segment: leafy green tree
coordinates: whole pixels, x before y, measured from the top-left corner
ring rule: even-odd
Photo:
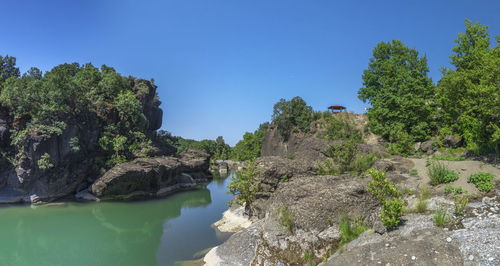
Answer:
[[[16,67],[16,58],[8,55],[4,57],[0,55],[0,85],[6,80],[10,77],[19,77],[20,73],[19,68]]]
[[[277,103],[274,106],[272,118],[273,119],[273,123],[277,125],[278,130],[283,138],[287,140],[294,129],[297,129],[306,133],[309,129],[309,125],[313,120],[313,112],[312,107],[308,106],[306,102],[300,97],[296,96],[289,101],[282,99]]]
[[[110,167],[118,163],[138,157],[146,156],[152,148],[152,140],[146,135],[147,123],[141,100],[149,90],[147,84],[137,84],[136,79],[131,77],[123,77],[112,68],[104,65],[99,69],[90,64],[82,65],[75,63],[58,65],[44,74],[38,68],[32,68],[19,78],[19,72],[15,65],[15,57],[0,57],[0,74],[1,78],[0,104],[7,109],[14,119],[14,128],[11,142],[18,151],[22,150],[26,137],[36,135],[44,137],[49,137],[62,134],[68,124],[73,124],[78,120],[98,117],[98,121],[94,121],[102,130],[99,143],[106,167]],[[79,147],[77,142],[72,148]]]
[[[389,42],[379,42],[373,50],[373,56],[370,60],[368,67],[363,74],[363,87],[358,92],[358,97],[365,102],[369,102],[372,107],[368,110],[369,126],[373,132],[379,134],[387,140],[396,142],[409,136],[418,141],[424,140],[429,138],[435,126],[434,108],[433,101],[435,89],[431,79],[427,77],[428,69],[426,56],[420,57],[418,52],[397,40]]]
[[[249,210],[251,205],[254,201],[256,197],[256,193],[260,190],[259,186],[260,182],[256,177],[259,171],[256,165],[255,161],[251,160],[245,166],[242,170],[238,171],[236,175],[232,178],[231,182],[228,187],[231,194],[237,195],[236,200],[238,204],[243,205]]]
[[[474,24],[467,19],[465,23],[466,29],[465,33],[460,33],[455,41],[456,45],[453,49],[454,54],[450,57],[455,69],[444,69],[442,78],[438,84],[437,95],[443,123],[443,131],[455,133],[463,137],[469,149],[479,152],[484,151],[498,151],[500,143],[500,86],[500,37],[495,38],[497,43],[494,48],[490,48],[490,37],[487,31],[488,27],[478,23]]]
[[[252,160],[260,157],[262,146],[264,139],[265,133],[270,123],[264,123],[259,126],[259,128],[253,133],[246,132],[244,135],[242,140],[238,142],[232,150],[231,157],[232,159],[240,161]]]

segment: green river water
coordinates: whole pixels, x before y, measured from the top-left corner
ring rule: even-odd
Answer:
[[[216,180],[195,190],[178,193],[162,199],[135,202],[69,203],[33,207],[27,206],[12,206],[0,208],[0,265],[90,265],[175,265],[182,261],[196,260],[202,257],[202,251],[219,244],[230,236],[214,229],[211,225],[220,218],[232,196],[226,192],[230,178]]]

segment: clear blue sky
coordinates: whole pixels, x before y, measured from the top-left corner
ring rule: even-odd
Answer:
[[[457,34],[464,30],[463,20],[467,18],[490,26],[490,34],[494,36],[500,34],[500,0],[475,0],[420,1],[410,0],[380,1],[286,0],[158,0],[153,1],[61,0],[57,1],[23,0],[0,0],[0,54],[16,56],[22,72],[35,65],[45,71],[60,63],[71,62],[105,64],[115,67],[121,74],[155,79],[164,112],[163,128],[183,137],[198,139],[213,138],[221,135],[231,144],[235,144],[245,131],[254,131],[261,122],[270,120],[273,104],[281,98],[302,97],[317,110],[323,110],[331,104],[343,104],[351,111],[362,112],[365,106],[357,97],[357,90],[362,86],[361,75],[377,42],[398,39],[427,56],[433,80],[437,81],[440,76],[439,67],[449,66],[449,56]]]

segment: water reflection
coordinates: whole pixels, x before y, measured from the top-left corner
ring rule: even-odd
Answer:
[[[175,261],[195,259],[194,253],[218,244],[227,236],[218,234],[210,225],[219,218],[231,196],[226,193],[227,178],[221,184],[218,180],[196,190],[177,194],[158,200],[134,202],[112,202],[85,204],[79,203],[68,203],[61,206],[44,206],[33,208],[22,206],[0,208],[0,261],[6,265],[173,265]]]

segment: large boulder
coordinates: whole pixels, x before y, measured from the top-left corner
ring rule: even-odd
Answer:
[[[207,181],[210,177],[208,173],[208,165],[209,155],[205,153],[192,150],[182,154],[179,158],[171,157],[165,157],[141,158],[128,162],[117,165],[108,171],[91,185],[90,192],[100,199],[131,199],[149,197],[163,196],[179,190],[190,188],[194,187],[198,183]]]
[[[459,136],[451,135],[447,135],[443,140],[443,145],[446,147],[452,148],[456,148],[460,146],[462,143],[462,138]]]
[[[433,154],[436,149],[436,145],[435,141],[429,140],[428,141],[422,142],[420,146],[420,150],[427,153],[428,154]]]

